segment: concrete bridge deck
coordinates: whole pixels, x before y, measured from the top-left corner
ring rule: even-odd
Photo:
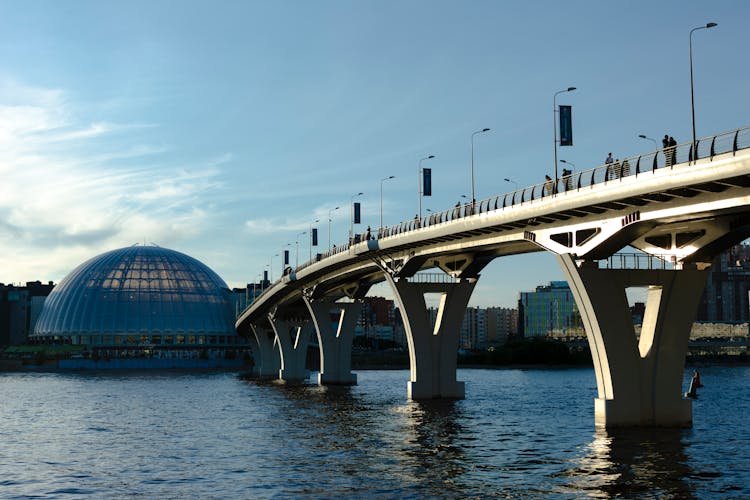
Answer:
[[[280,378],[299,377],[303,371],[291,361],[302,356],[295,353],[314,329],[321,346],[321,366],[325,366],[326,350],[329,354],[329,383],[353,383],[349,367],[351,339],[346,330],[354,327],[361,300],[375,282],[388,281],[401,312],[409,344],[411,371],[408,393],[413,398],[463,397],[463,384],[455,380],[457,335],[466,305],[483,268],[497,257],[545,250],[555,254],[571,287],[584,322],[597,374],[596,422],[600,425],[686,425],[693,419],[690,402],[681,398],[680,385],[692,316],[684,311],[694,311],[713,257],[727,247],[750,236],[750,130],[746,128],[699,140],[696,156],[688,144],[635,157],[473,203],[380,229],[376,239],[355,241],[291,270],[261,294],[236,320],[238,333],[255,336],[268,366],[278,366],[270,360],[275,348],[280,358]],[[673,270],[598,269],[597,262],[628,246],[672,263]],[[636,340],[624,290],[631,286],[647,287],[649,297],[640,340]],[[428,322],[424,294],[437,293],[442,297],[435,326]],[[425,283],[417,272],[438,267],[448,278],[442,282]],[[333,309],[341,317],[337,328],[330,329],[330,314]]]

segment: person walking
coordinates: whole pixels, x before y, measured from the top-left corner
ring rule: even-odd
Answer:
[[[610,179],[614,176],[613,167],[614,160],[612,156],[612,153],[610,152],[605,160],[606,169],[605,174],[605,181],[611,180]]]
[[[554,184],[554,182],[549,175],[545,175],[545,182],[543,188],[543,194],[546,196],[553,194]]]
[[[671,165],[677,164],[676,163],[676,151],[677,143],[675,139],[671,136],[670,136],[668,142],[671,160]],[[695,151],[692,157],[696,157]]]
[[[671,157],[669,153],[669,143],[670,145],[669,137],[666,133],[664,137],[662,140],[663,149],[663,153],[665,158],[665,162],[666,166],[670,166],[671,164]]]

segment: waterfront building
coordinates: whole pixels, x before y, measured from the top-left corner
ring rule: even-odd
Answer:
[[[364,298],[359,320],[354,333],[356,337],[361,336],[367,339],[380,340],[398,343],[396,328],[398,313],[393,300],[387,299],[383,297],[373,296]]]
[[[249,283],[243,288],[233,288],[231,291],[231,296],[232,308],[235,314],[235,318],[239,316],[243,310],[255,300],[270,284],[266,278],[256,283]]]
[[[46,296],[51,292],[54,286],[52,282],[44,284],[39,281],[27,282],[25,286],[5,285],[0,282],[0,346],[13,345],[19,345],[26,342],[29,334],[34,329]]]
[[[584,335],[581,318],[571,291],[566,281],[552,281],[547,285],[539,286],[532,292],[520,292],[519,297],[519,334],[523,337],[552,336]]]
[[[173,348],[198,350],[234,347],[245,344],[245,340],[235,334],[233,304],[228,286],[216,273],[198,260],[177,251],[159,247],[138,245],[110,251],[97,256],[78,266],[54,288],[45,302],[30,341],[42,344],[69,344],[86,346],[90,350],[108,352],[126,350],[131,353],[161,348]]]
[[[494,346],[503,345],[508,339],[517,335],[518,331],[518,309],[501,307],[491,307],[486,309],[486,320],[487,344]]]
[[[748,294],[750,293],[750,245],[743,244],[734,246],[719,255],[712,264],[706,286],[699,305],[696,317],[697,321],[712,322],[734,322],[738,323],[750,321],[750,302]]]
[[[467,307],[462,324],[460,335],[460,340],[459,347],[465,349],[475,349],[487,347],[487,317],[486,310],[478,307]]]

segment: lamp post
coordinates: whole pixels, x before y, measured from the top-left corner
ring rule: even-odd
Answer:
[[[691,105],[692,127],[692,146],[691,144],[692,161],[697,160],[696,139],[695,112],[693,84],[693,69],[692,46],[692,36],[694,31],[704,29],[712,28],[717,26],[717,23],[710,22],[703,26],[698,27],[691,29],[689,36],[690,62],[690,83]]]
[[[509,178],[504,178],[504,181],[511,183],[515,185],[516,190],[518,190],[519,186],[517,182]]]
[[[388,180],[393,179],[396,177],[392,175],[391,176],[381,179],[380,184],[380,220],[379,229],[382,229],[383,225],[383,209],[382,211],[383,203],[383,185],[384,181]]]
[[[422,187],[423,189],[422,182],[422,169],[421,164],[423,160],[431,159],[435,157],[434,155],[429,155],[420,159],[418,163],[418,201],[419,199],[418,208],[418,216],[421,221],[422,208],[421,210],[421,200],[423,192]]]
[[[273,260],[274,258],[279,256],[280,254],[278,253],[276,254],[275,254],[271,257],[269,265],[269,282],[272,282],[273,280],[273,270],[272,272],[273,266],[272,267]]]
[[[568,164],[575,168],[575,164],[572,162],[567,161],[563,159],[560,159],[562,160],[558,160],[562,163]]]
[[[336,207],[332,209],[329,209],[328,214],[328,250],[330,253],[331,249],[331,229],[332,213],[340,208],[339,206]]]
[[[561,93],[570,92],[576,90],[576,87],[568,87],[567,89],[555,92],[553,96],[553,119],[554,135],[553,139],[554,149],[554,166],[555,182],[554,186],[553,193],[557,193],[558,175],[557,148],[558,139],[557,138],[557,124],[556,113],[558,112],[556,104],[556,99],[557,95]]]
[[[471,134],[471,182],[472,194],[471,192],[472,198],[472,213],[474,208],[475,200],[475,189],[474,166],[474,136],[480,133],[486,132],[491,130],[488,128],[483,128],[483,129],[476,131]]]
[[[643,134],[639,134],[638,137],[647,140],[652,141],[654,144],[654,151],[656,151],[660,148],[658,148],[658,144],[656,140]]]
[[[313,224],[319,223],[319,219],[314,220],[310,225],[309,236],[309,244],[310,242],[309,249],[309,260],[311,261],[312,260],[312,256],[313,236]]]
[[[349,238],[351,244],[353,236],[354,212],[354,204],[353,199],[364,194],[363,192],[359,192],[359,193],[352,195],[350,199],[350,227]]]
[[[304,231],[302,232],[297,234],[295,238],[295,269],[298,268],[299,254],[299,237],[308,234],[306,233],[308,232]]]

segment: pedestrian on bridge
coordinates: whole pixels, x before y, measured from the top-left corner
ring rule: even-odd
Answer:
[[[608,155],[605,160],[605,164],[606,168],[605,173],[605,181],[606,181],[610,180],[613,176],[614,174],[613,169],[614,159],[611,152],[609,152]]]
[[[562,171],[562,179],[565,192],[572,189],[572,171],[569,169],[565,169],[565,167]]]
[[[671,164],[671,155],[669,154],[669,150],[670,142],[669,137],[666,133],[663,139],[662,138],[663,149],[663,153],[665,157],[665,162],[666,166],[670,166]]]
[[[672,165],[676,164],[676,149],[677,143],[675,139],[671,136],[670,135],[668,145],[669,147],[670,165]],[[695,152],[693,152],[693,156],[695,159],[696,155]]]
[[[543,188],[543,195],[547,196],[553,194],[554,186],[554,182],[549,175],[545,175],[545,182]]]

